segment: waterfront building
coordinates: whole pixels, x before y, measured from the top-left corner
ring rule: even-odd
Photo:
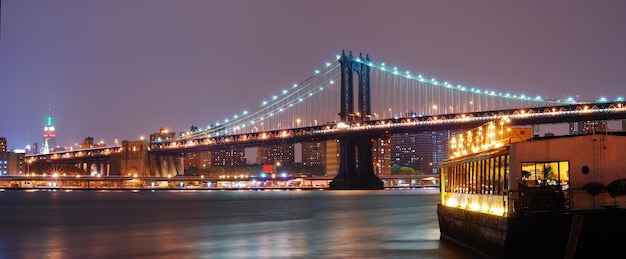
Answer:
[[[424,164],[432,163],[432,143],[429,135],[422,133],[402,133],[400,134],[395,134],[391,136],[391,161],[392,165],[397,165],[405,167],[409,167],[420,171],[424,170]]]
[[[433,141],[432,158],[433,164],[431,165],[432,173],[435,174],[439,174],[440,172],[439,168],[440,164],[449,158],[450,149],[449,148],[448,140],[454,137],[458,134],[461,134],[461,131],[447,130],[442,131],[438,131],[432,132],[432,143]]]
[[[312,141],[310,142],[305,142],[301,143],[301,149],[302,155],[301,166],[311,169],[310,172],[315,172],[315,174],[325,174],[325,169],[327,162],[326,145],[327,141]]]
[[[607,256],[607,251],[615,250],[616,244],[626,230],[623,211],[604,209],[626,206],[626,188],[619,186],[622,178],[626,183],[626,172],[623,167],[623,155],[626,145],[626,134],[622,132],[605,132],[593,134],[543,137],[533,136],[531,128],[510,128],[506,117],[450,139],[450,159],[441,164],[441,202],[437,207],[441,236],[475,250],[488,258],[527,258],[537,255],[535,251],[527,249],[529,244],[541,244],[546,247],[539,254],[540,258],[564,257],[564,253],[575,253],[582,258],[593,256],[597,258]]]
[[[302,166],[320,166],[325,167],[326,161],[326,141],[316,141],[312,142],[302,142]]]
[[[229,148],[227,148],[216,150],[211,151],[212,166],[241,166],[246,165],[245,151],[243,147],[236,147],[232,146]]]
[[[274,164],[279,162],[284,165],[294,165],[295,157],[294,152],[295,154],[294,144],[289,143],[289,144],[272,145],[262,146],[257,147],[257,164]]]
[[[340,149],[338,140],[329,140],[327,141],[326,142],[326,164],[325,171],[327,176],[335,176],[338,174],[339,170],[339,165],[340,161],[339,154]]]
[[[9,174],[8,173],[8,165],[9,155],[7,151],[7,143],[6,138],[0,138],[0,176]]]
[[[212,167],[212,152],[207,150],[203,150],[205,151],[189,152],[185,152],[184,154],[185,170],[192,168],[196,168],[199,170],[206,170]]]
[[[7,142],[6,138],[2,137],[0,137],[0,153],[8,152],[7,151]]]
[[[25,163],[25,150],[8,150],[7,145],[7,141],[5,137],[0,137],[0,176],[13,175],[21,175],[26,172]]]
[[[608,126],[606,121],[600,121],[597,120],[593,121],[588,121],[570,122],[569,125],[569,135],[574,135],[589,134],[600,133],[608,130]]]
[[[391,138],[381,138],[379,139],[375,139],[373,145],[373,154],[374,172],[377,176],[390,175],[391,173]]]
[[[325,175],[333,176],[337,175],[339,168],[339,144],[337,140],[325,140],[327,141],[306,142],[302,144],[302,166],[321,166],[327,174]],[[375,174],[378,175],[390,175],[391,168],[390,138],[374,139],[373,142],[373,158]]]
[[[405,167],[409,167],[415,170],[428,174],[434,174],[439,173],[438,165],[448,158],[448,149],[447,140],[456,134],[456,131],[446,130],[444,131],[428,131],[413,133],[409,133],[395,134],[391,136],[391,164]]]

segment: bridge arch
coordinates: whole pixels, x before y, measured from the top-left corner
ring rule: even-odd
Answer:
[[[128,167],[127,167],[126,171],[127,175],[132,175],[130,176],[139,175],[139,171],[137,167],[135,166],[130,166]]]

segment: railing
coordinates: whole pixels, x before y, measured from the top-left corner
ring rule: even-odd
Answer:
[[[551,185],[531,187],[520,185],[520,189],[518,193],[518,197],[515,201],[515,213],[526,213],[552,211],[567,211],[571,209],[571,193],[569,189],[565,190],[564,191],[560,185]]]

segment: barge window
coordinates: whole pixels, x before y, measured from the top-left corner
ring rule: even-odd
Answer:
[[[445,177],[444,182],[446,192],[464,193],[473,194],[502,195],[506,189],[508,189],[509,168],[508,168],[510,157],[509,155],[502,155],[498,156],[488,157],[482,159],[449,165],[441,168],[442,176]],[[562,168],[567,168],[567,166],[555,162],[555,164],[548,165]],[[525,163],[524,167],[532,166],[534,171],[535,163]],[[560,176],[562,180],[565,177]]]
[[[493,162],[495,158],[490,158],[487,162],[488,173],[487,176],[487,185],[488,189],[487,190],[487,194],[494,194],[494,185],[493,181],[494,177],[494,164]]]
[[[504,185],[504,189],[509,189],[508,183],[509,175],[509,169],[510,159],[510,155],[506,155],[504,159],[504,164],[502,168],[504,169],[504,180],[503,178]]]
[[[459,185],[459,193],[464,193],[467,191],[464,189],[467,185],[466,181],[467,177],[467,169],[465,164],[461,164],[459,168],[460,170],[456,172],[459,174],[459,180],[460,178]]]
[[[522,165],[522,178],[521,176],[522,183],[529,187],[534,187],[552,185],[562,185],[563,190],[568,189],[569,177],[569,161],[551,161],[549,162],[523,162]]]
[[[481,171],[480,180],[480,192],[481,194],[485,194],[487,190],[486,187],[487,187],[486,178],[487,180],[488,171],[486,171],[486,160],[480,160],[480,173]]]
[[[473,187],[472,189],[474,176],[473,166],[474,164],[475,163],[471,162],[466,166],[468,166],[469,174],[468,173],[467,191],[466,193],[473,193]]]
[[[502,184],[501,165],[501,156],[499,156],[494,158],[494,184],[496,188],[494,190],[494,194],[498,194],[498,195],[502,194]]]

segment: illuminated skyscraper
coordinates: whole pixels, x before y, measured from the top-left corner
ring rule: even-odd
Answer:
[[[56,136],[55,127],[54,127],[52,118],[50,104],[49,106],[49,114],[47,118],[46,124],[44,128],[42,153],[45,154],[52,152],[53,152],[56,146],[55,141]]]

